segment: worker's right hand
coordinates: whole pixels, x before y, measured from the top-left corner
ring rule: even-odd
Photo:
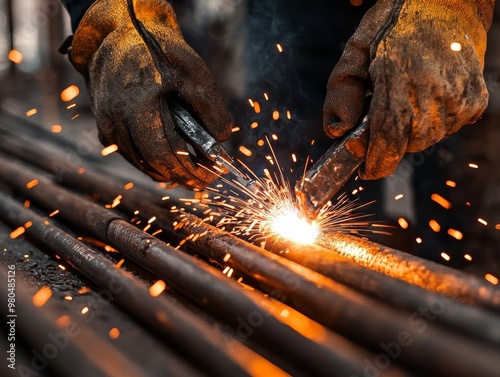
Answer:
[[[491,23],[494,0],[380,0],[365,15],[355,33],[348,42],[341,58],[330,76],[324,108],[324,128],[329,137],[340,137],[355,125],[365,108],[368,94],[372,94],[369,110],[369,138],[365,162],[359,172],[362,179],[375,179],[387,176],[394,172],[405,152],[419,152],[470,123],[479,119],[487,105],[488,95],[483,74],[484,59],[487,31]]]
[[[214,181],[217,177],[195,163],[188,154],[185,142],[175,131],[166,100],[169,95],[178,96],[211,135],[220,142],[226,139],[231,135],[231,120],[213,79],[202,59],[186,44],[177,25],[174,12],[166,0],[98,0],[88,10],[77,28],[70,53],[70,58],[75,67],[85,76],[92,106],[99,132],[99,138],[104,145],[117,144],[119,152],[133,164],[156,180],[173,182],[188,188],[201,188]]]

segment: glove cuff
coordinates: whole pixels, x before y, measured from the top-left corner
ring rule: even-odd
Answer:
[[[88,66],[93,56],[108,35],[114,32],[120,32],[130,29],[135,29],[132,17],[141,22],[158,23],[165,27],[169,27],[176,32],[180,34],[180,30],[176,20],[175,13],[170,4],[165,0],[98,0],[90,7],[84,15],[74,35],[71,49],[68,51],[70,59],[75,68],[86,77],[88,73]]]

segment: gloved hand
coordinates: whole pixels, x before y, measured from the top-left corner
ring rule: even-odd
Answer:
[[[215,139],[222,142],[231,135],[231,120],[213,79],[202,59],[187,45],[182,36],[171,7],[165,0],[98,0],[87,10],[74,35],[70,56],[75,67],[85,76],[92,106],[99,132],[99,138],[104,145],[117,144],[120,151],[130,162],[156,180],[175,182],[187,188],[201,188],[214,181],[217,177],[194,163],[191,157],[181,152],[187,152],[186,144],[174,129],[174,124],[168,109],[167,96],[171,94],[177,95],[187,106],[191,112]]]
[[[348,42],[340,60],[330,76],[324,110],[324,131],[331,137],[339,137],[353,127],[360,117],[368,94],[373,94],[369,110],[370,121],[369,140],[365,164],[360,170],[360,177],[366,179],[375,179],[387,176],[394,172],[405,152],[419,152],[466,125],[479,119],[487,105],[488,95],[482,73],[486,46],[486,34],[492,20],[494,0],[380,0],[366,14],[355,33]]]

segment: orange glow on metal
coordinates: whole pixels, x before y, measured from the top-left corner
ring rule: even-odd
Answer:
[[[27,183],[26,186],[29,190],[30,189],[34,187],[39,183],[37,179],[33,179],[33,180]]]
[[[109,334],[110,338],[115,339],[116,339],[120,336],[120,332],[118,328],[112,328],[109,332]]]
[[[62,328],[66,327],[67,326],[71,323],[71,319],[70,316],[66,315],[63,315],[57,319],[56,322],[57,327]]]
[[[19,227],[10,233],[10,237],[11,239],[15,239],[19,237],[20,236],[25,233],[25,228],[22,226]]]
[[[156,297],[160,295],[166,288],[166,285],[164,281],[160,280],[158,280],[149,288],[149,292],[152,297]]]
[[[62,126],[60,125],[53,125],[51,128],[51,132],[56,133],[60,133],[62,130]]]
[[[30,117],[31,116],[36,114],[37,113],[37,109],[35,108],[30,110],[29,109],[26,113],[26,116]]]

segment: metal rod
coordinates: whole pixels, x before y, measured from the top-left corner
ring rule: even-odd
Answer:
[[[495,375],[500,365],[495,351],[485,346],[437,328],[431,324],[426,324],[426,330],[422,332],[408,324],[408,317],[373,300],[363,296],[308,269],[267,252],[201,222],[199,218],[186,214],[179,218],[158,207],[145,205],[149,195],[142,190],[127,190],[122,201],[122,207],[131,210],[140,208],[144,216],[157,216],[157,221],[162,220],[162,225],[172,233],[186,237],[194,233],[203,234],[196,241],[188,240],[189,245],[209,257],[223,262],[226,255],[230,252],[231,256],[225,263],[246,274],[275,290],[279,290],[292,301],[294,305],[306,314],[337,331],[359,342],[376,348],[382,343],[390,343],[397,340],[401,332],[408,333],[412,340],[412,345],[401,353],[401,359],[416,368],[430,371],[435,375],[450,375],[465,376],[476,373],[481,370],[480,375]],[[89,192],[98,192],[108,200],[120,190],[121,184],[93,171],[91,174],[74,175],[70,170],[64,177]],[[184,226],[174,230],[172,224],[173,220],[184,220]],[[4,170],[4,162],[0,166]]]
[[[138,279],[131,276],[123,270],[116,268],[114,263],[64,232],[30,210],[25,208],[4,194],[0,192],[0,217],[15,226],[19,226],[31,221],[31,226],[26,228],[26,234],[51,249],[57,250],[58,255],[70,265],[97,285],[108,290],[114,302],[149,326],[190,358],[194,360],[207,371],[221,376],[250,375],[250,373],[237,363],[229,354],[226,343],[221,333],[205,324],[189,312],[163,299],[152,297],[149,293],[148,288]]]
[[[457,329],[478,338],[500,346],[500,317],[480,308],[466,305],[460,302],[461,297],[451,298],[445,295],[426,290],[421,287],[396,278],[389,277],[379,272],[365,267],[350,259],[319,246],[308,246],[307,250],[292,243],[284,242],[279,242],[272,245],[273,252],[331,278],[355,289],[375,297],[392,305],[413,312],[419,313],[429,311],[431,307],[440,314],[435,316],[435,322]],[[446,291],[446,284],[455,284],[444,278],[442,290]],[[407,275],[412,275],[414,271],[408,271]],[[433,275],[429,273],[429,279],[434,279]],[[411,266],[406,266],[409,270]],[[481,322],[481,326],[476,325]]]

